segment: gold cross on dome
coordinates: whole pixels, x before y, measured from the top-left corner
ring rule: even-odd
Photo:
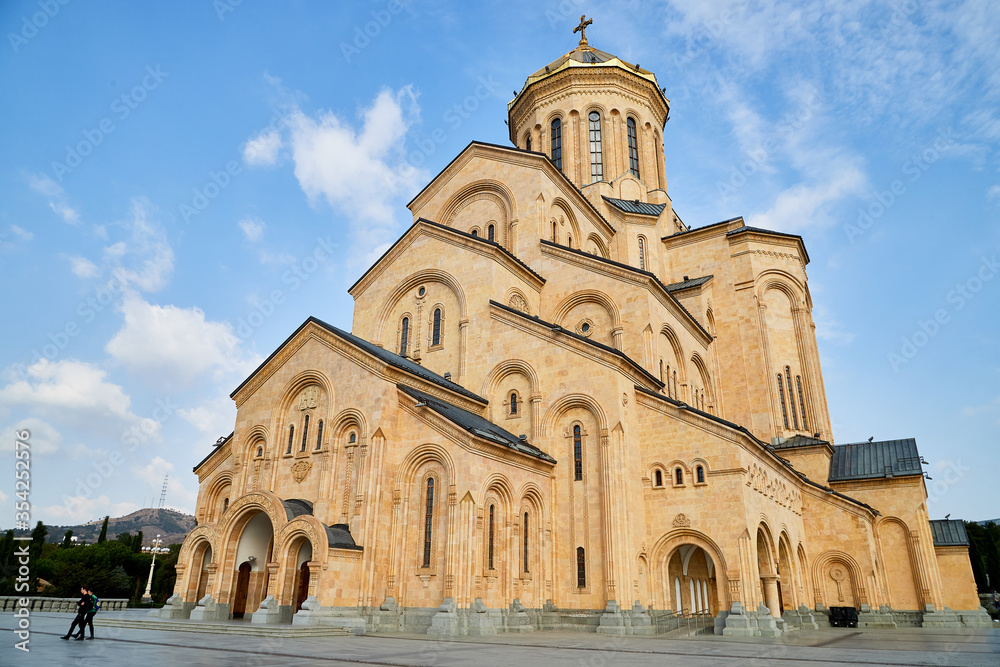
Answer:
[[[580,32],[581,36],[579,46],[587,46],[588,44],[585,34],[586,27],[593,23],[593,19],[586,19],[585,15],[581,15],[580,20],[580,24],[574,29],[573,33]]]

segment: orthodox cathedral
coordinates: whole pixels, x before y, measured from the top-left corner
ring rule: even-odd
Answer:
[[[356,633],[398,631],[465,636],[564,628],[615,634],[655,634],[695,615],[726,636],[775,636],[798,627],[817,627],[832,607],[855,607],[864,627],[952,627],[990,623],[977,598],[962,521],[929,521],[923,461],[913,439],[834,444],[815,334],[804,241],[796,235],[748,226],[738,217],[696,228],[686,226],[668,194],[662,136],[671,105],[653,73],[589,45],[581,17],[579,46],[535,72],[507,107],[511,146],[472,142],[408,203],[415,222],[349,290],[356,303],[351,332],[310,317],[231,394],[238,410],[234,431],[193,468],[200,483],[195,527],[181,547],[175,592],[160,616],[328,626]]]

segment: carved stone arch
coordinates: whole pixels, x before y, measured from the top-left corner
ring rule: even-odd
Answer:
[[[304,537],[309,540],[313,548],[313,555],[312,560],[325,564],[327,560],[329,545],[325,526],[314,515],[299,515],[291,520],[279,531],[275,533],[274,540],[275,559],[280,563],[287,557],[297,538]]]
[[[510,249],[510,225],[518,219],[516,198],[508,187],[502,182],[491,179],[482,179],[467,185],[449,199],[442,208],[437,220],[452,228],[460,211],[474,202],[485,200],[494,203],[499,209],[504,219],[497,221],[500,235],[498,242],[506,248]]]
[[[598,401],[586,394],[575,393],[566,395],[558,399],[549,407],[542,421],[541,436],[557,433],[555,428],[564,413],[575,408],[583,409],[591,413],[596,420],[602,435],[607,432],[608,424],[606,414]]]
[[[822,579],[829,566],[833,564],[841,564],[849,574],[850,585],[854,601],[859,604],[868,602],[867,595],[862,582],[864,581],[861,569],[856,560],[846,552],[835,550],[828,550],[816,558],[813,563],[813,588],[816,599],[816,604],[824,604],[828,607],[833,605],[827,600],[823,600],[823,583]]]
[[[696,369],[704,389],[706,390],[706,403],[710,406],[715,406],[715,394],[713,381],[707,365],[698,352],[693,352],[690,360]]]
[[[610,255],[607,244],[601,236],[595,233],[590,233],[587,238],[588,243],[592,244],[597,251],[596,255],[606,259],[610,259]],[[585,251],[590,252],[589,248]]]
[[[500,388],[500,384],[505,377],[512,374],[522,374],[529,380],[532,394],[537,394],[540,390],[540,384],[537,373],[528,362],[518,359],[508,359],[497,364],[486,377],[482,386],[483,396],[489,396]]]
[[[545,495],[539,486],[535,483],[529,481],[522,485],[517,494],[518,499],[520,497],[519,506],[524,507],[527,503],[536,512],[538,517],[541,518],[545,515],[546,511]]]
[[[509,479],[504,475],[500,473],[491,473],[482,483],[479,495],[482,499],[481,505],[485,506],[487,496],[492,493],[498,497],[504,505],[503,510],[506,513],[510,512],[514,506],[514,494]]]
[[[556,196],[553,200],[549,210],[558,209],[565,218],[566,224],[568,224],[571,231],[569,232],[576,241],[575,247],[578,249],[582,248],[582,239],[580,227],[572,208],[566,200],[561,197]]]
[[[278,534],[288,521],[284,505],[279,497],[270,491],[257,490],[246,494],[232,502],[226,516],[218,529],[222,539],[222,544],[235,549],[234,539],[250,519],[258,512],[265,512],[271,521],[274,533]]]
[[[789,272],[777,269],[769,269],[759,274],[755,279],[755,293],[760,303],[767,291],[774,289],[783,292],[788,298],[792,309],[800,308],[807,305],[805,296],[806,292],[805,285],[795,276]]]
[[[233,471],[226,470],[216,473],[207,484],[206,501],[204,505],[207,509],[208,516],[202,517],[202,521],[209,521],[214,522],[221,518],[227,510],[223,510],[219,505],[221,499],[225,497],[224,495],[227,489],[232,493],[235,476]]]
[[[196,559],[201,549],[206,548],[211,551],[213,560],[218,559],[219,549],[219,535],[217,529],[208,525],[198,525],[185,537],[178,555],[177,566],[178,574],[174,589],[174,593],[181,595],[185,602],[197,602],[197,586],[205,564],[198,562],[205,557],[201,554],[200,559]],[[195,567],[200,564],[201,568]]]
[[[873,527],[877,558],[882,567],[883,577],[891,606],[896,609],[904,609],[903,600],[906,591],[901,590],[900,586],[910,587],[918,607],[929,599],[922,601],[921,588],[919,580],[920,562],[917,546],[911,536],[911,529],[903,519],[895,516],[884,516],[877,519]],[[898,553],[887,556],[885,551],[891,551],[887,542],[889,536],[886,529],[889,526],[897,526],[902,531],[903,547],[906,553],[906,562],[899,562],[903,560]],[[900,578],[904,573],[908,575],[905,582]]]
[[[324,392],[329,403],[332,403],[334,395],[332,384],[325,374],[317,370],[309,369],[300,372],[287,382],[282,390],[282,397],[275,415],[283,415],[290,408],[303,389],[313,384],[318,385]]]
[[[357,431],[358,444],[365,442],[368,436],[368,426],[364,414],[360,411],[354,408],[348,408],[337,414],[332,420],[333,427],[330,433],[334,437],[334,441],[341,444],[347,433],[352,429]]]
[[[253,459],[256,455],[255,450],[262,440],[263,442],[265,457],[268,453],[269,445],[271,441],[269,429],[264,424],[256,424],[244,434],[242,439],[244,444],[241,460],[243,462]]]
[[[504,299],[504,303],[511,308],[530,315],[530,306],[524,293],[519,289],[515,287],[511,287],[507,292]]]
[[[436,462],[444,468],[447,484],[453,484],[456,478],[454,461],[448,451],[439,445],[432,443],[426,443],[413,449],[399,466],[395,481],[395,487],[398,489],[413,482],[417,469],[426,462]]]
[[[710,305],[706,310],[706,327],[708,331],[713,337],[716,337],[716,326],[713,309]]]
[[[766,517],[762,513],[757,528],[756,535],[758,539],[754,540],[754,547],[758,552],[758,566],[763,568],[767,565],[768,571],[761,574],[774,574],[776,570],[776,565],[778,558],[773,530],[772,530]],[[759,552],[759,543],[763,541],[766,551],[764,555],[766,558],[766,562],[761,562],[761,555]]]
[[[408,293],[423,283],[439,283],[450,289],[457,300],[459,305],[458,321],[464,320],[468,315],[466,296],[460,282],[453,276],[445,271],[437,269],[425,269],[412,274],[400,282],[387,297],[383,303],[376,320],[374,341],[382,341],[387,319],[401,299]],[[418,334],[421,330],[418,324],[411,320],[411,329]]]
[[[620,309],[613,299],[602,291],[596,290],[580,290],[566,297],[554,310],[553,321],[560,323],[574,307],[583,303],[595,303],[603,307],[608,313],[611,319],[612,327],[617,328],[622,326]]]
[[[200,524],[190,531],[185,538],[178,553],[178,563],[188,563],[199,543],[206,540],[212,548],[215,553],[219,544],[219,537],[220,533],[217,528],[206,524]]]
[[[663,323],[660,328],[659,333],[665,337],[670,345],[674,353],[676,361],[676,365],[680,375],[678,379],[682,383],[686,383],[688,380],[686,364],[682,363],[685,358],[684,350],[679,338],[669,323]]]
[[[659,568],[666,563],[677,549],[685,545],[693,545],[699,547],[712,559],[716,580],[716,592],[720,609],[728,609],[731,603],[729,582],[727,574],[728,570],[722,549],[709,536],[690,528],[678,528],[667,533],[659,538],[650,551],[650,562],[654,568]]]

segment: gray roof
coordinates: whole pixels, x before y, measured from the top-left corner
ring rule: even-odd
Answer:
[[[659,204],[645,203],[638,200],[626,200],[602,196],[605,201],[622,211],[635,214],[651,216],[659,216],[667,204]]]
[[[965,546],[969,545],[969,540],[963,520],[940,519],[942,520],[933,520],[929,521],[933,539],[934,546]]]
[[[350,532],[348,524],[333,524],[332,526],[323,524],[328,538],[328,545],[330,548],[351,549],[349,550],[363,551],[363,547],[356,544]]]
[[[830,465],[829,482],[861,479],[870,479],[922,474],[921,460],[914,438],[895,440],[847,444],[835,446]]]
[[[306,500],[298,499],[281,500],[286,512],[286,518],[290,520],[298,516],[313,514],[313,504]]]
[[[778,443],[773,443],[769,446],[773,449],[790,449],[798,447],[804,447],[816,445],[831,445],[828,441],[798,434]]]
[[[231,393],[231,398],[284,347],[304,328],[310,323],[314,323],[340,338],[390,365],[405,371],[413,375],[485,404],[487,400],[457,384],[421,366],[410,359],[394,353],[338,328],[314,317],[310,317],[294,332]]]
[[[678,291],[703,285],[713,278],[713,274],[692,279],[686,279],[679,282],[666,285],[666,291],[671,292]]]
[[[555,463],[555,459],[539,449],[486,419],[408,386],[398,384],[397,387],[406,394],[426,404],[428,408],[436,412],[461,428],[478,437],[519,452],[548,462]]]

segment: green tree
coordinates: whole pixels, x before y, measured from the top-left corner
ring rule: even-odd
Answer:
[[[141,553],[142,547],[143,537],[143,533],[140,529],[136,535],[133,539],[132,546],[132,551],[137,554]]]
[[[98,537],[98,543],[104,543],[107,538],[107,533],[109,520],[109,516],[106,516],[103,522],[102,527],[100,533]]]
[[[70,548],[72,545],[72,541],[71,539],[73,535],[73,530],[67,530],[64,535],[64,539],[62,545],[63,548]]]

